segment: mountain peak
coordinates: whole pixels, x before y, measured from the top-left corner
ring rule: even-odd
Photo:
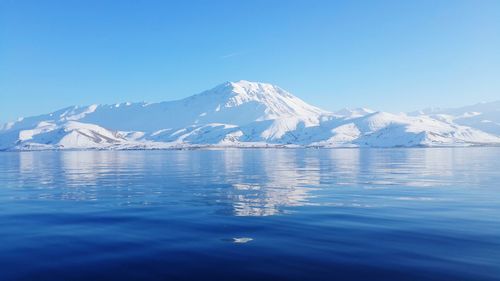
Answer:
[[[277,87],[269,83],[254,81],[242,80],[238,80],[240,81],[231,81],[227,83],[231,84],[234,87],[253,88],[260,87]]]
[[[348,117],[359,117],[368,115],[373,113],[377,111],[375,111],[367,108],[359,107],[361,108],[344,108],[335,112],[333,112],[337,115]]]
[[[308,104],[299,98],[279,87],[268,83],[257,82],[253,82],[245,80],[241,80],[236,82],[228,82],[221,84],[210,90],[206,91],[201,94],[212,101],[217,100],[219,104],[216,108],[233,108],[243,106],[258,108],[263,111],[260,120],[272,119],[284,117],[292,117],[297,116],[311,118],[315,119],[320,115],[328,113],[318,108]]]
[[[26,118],[0,127],[0,150],[95,148],[101,149],[164,148],[219,145],[224,146],[260,147],[289,145],[336,147],[371,146],[378,147],[407,146],[500,144],[499,115],[498,104],[481,104],[448,111],[448,116],[420,115],[415,117],[377,112],[364,108],[343,109],[335,113],[324,111],[305,102],[281,88],[268,83],[241,80],[234,82],[226,82],[202,93],[180,100],[157,103],[123,103],[111,105],[94,105],[83,107],[68,107],[51,113]]]
[[[289,93],[281,88],[275,85],[268,83],[243,80],[237,81],[228,81],[217,86],[210,90],[204,93],[231,93],[234,95],[244,95],[244,96],[260,94],[263,95],[273,95],[294,96]]]

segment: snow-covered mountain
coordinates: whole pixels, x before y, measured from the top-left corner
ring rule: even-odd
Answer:
[[[334,112],[334,114],[338,115],[342,117],[360,117],[368,115],[376,112],[375,110],[364,108],[344,108],[340,110]]]
[[[437,119],[449,121],[458,124],[474,128],[496,135],[500,135],[500,100],[495,102],[485,103],[480,103],[473,105],[459,108],[445,109],[433,108],[411,113],[411,115],[423,115],[421,114],[429,115]]]
[[[366,147],[488,145],[500,144],[500,131],[496,129],[499,123],[498,114],[500,103],[484,106],[482,110],[465,108],[457,111],[429,111],[418,113],[396,115],[363,108],[355,109],[345,109],[335,112],[329,112],[308,104],[279,87],[264,83],[241,81],[225,83],[207,91],[181,100],[157,103],[124,103],[112,105],[94,105],[82,107],[69,107],[48,114],[26,118],[0,126],[0,150],[71,149],[152,149],[208,146],[237,147],[300,146],[327,147]],[[489,123],[483,120],[491,121],[490,127],[481,125]],[[473,119],[481,114],[483,119]]]

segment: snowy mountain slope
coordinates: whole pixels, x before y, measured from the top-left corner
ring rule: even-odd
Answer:
[[[485,132],[496,135],[500,135],[500,101],[485,103],[480,103],[473,105],[459,108],[445,109],[434,108],[421,110],[421,111],[410,113],[410,115],[428,115],[440,120],[450,121],[460,125],[467,126],[484,131]]]
[[[365,116],[376,112],[376,111],[366,108],[344,108],[342,109],[334,112],[334,114],[335,114],[342,117],[350,117],[352,118]]]
[[[182,128],[194,125],[204,125],[214,123],[241,125],[256,121],[298,116],[309,123],[314,124],[318,122],[317,117],[325,112],[302,101],[278,87],[269,84],[259,83],[252,83],[245,81],[240,81],[236,83],[230,82],[225,83],[205,92],[177,101],[148,104],[122,104],[111,106],[100,106],[89,108],[88,113],[78,119],[83,122],[97,124],[103,127],[126,131],[141,131],[152,132],[169,128]]]
[[[499,143],[500,138],[475,129],[450,123],[440,121],[427,116],[421,116],[415,117],[402,114],[397,115],[383,112],[377,112],[363,116],[354,118],[334,119],[329,122],[325,122],[306,133],[311,136],[309,145],[313,146],[328,147],[402,147],[425,146],[448,146],[481,145],[494,144]],[[300,139],[306,139],[305,135],[297,134]]]
[[[69,149],[92,148],[109,148],[129,142],[117,132],[112,132],[96,125],[83,123],[73,121],[69,121],[60,126],[53,123],[44,122],[40,122],[36,128],[17,131],[17,139],[15,140],[16,148],[21,150],[56,149]]]
[[[25,118],[2,126],[0,130],[0,150],[64,149],[147,149],[211,146],[251,147],[284,146],[363,147],[486,145],[500,144],[500,139],[497,133],[490,134],[457,122],[460,112],[453,115],[444,113],[397,115],[365,109],[345,109],[332,113],[310,105],[280,88],[269,84],[244,81],[224,83],[212,89],[181,100],[151,104],[143,103],[124,103],[112,105],[94,105],[82,107],[68,107],[49,114]]]
[[[429,146],[433,146],[442,145],[449,146],[473,144],[480,144],[497,143],[499,139],[498,137],[467,127],[440,121],[427,116],[421,116],[413,117],[402,115],[396,115],[385,113],[376,113],[360,120],[365,133],[362,137],[354,141],[361,146],[375,146],[380,147],[403,146],[407,147],[416,145]]]

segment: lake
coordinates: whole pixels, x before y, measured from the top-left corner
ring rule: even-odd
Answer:
[[[500,280],[500,148],[417,148],[413,149],[256,149],[133,151],[0,152],[0,280],[72,281],[81,280],[414,280]]]

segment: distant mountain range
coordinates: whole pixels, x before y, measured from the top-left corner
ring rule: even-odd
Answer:
[[[75,106],[62,109],[48,114],[25,118],[0,126],[0,150],[100,149],[156,149],[206,147],[389,147],[446,146],[500,145],[500,102],[484,103],[456,109],[427,109],[406,114],[394,114],[362,108],[356,109],[345,109],[335,112],[330,112],[308,104],[279,87],[264,83],[240,81],[224,83],[212,89],[181,100],[157,103],[125,103],[110,105]]]

